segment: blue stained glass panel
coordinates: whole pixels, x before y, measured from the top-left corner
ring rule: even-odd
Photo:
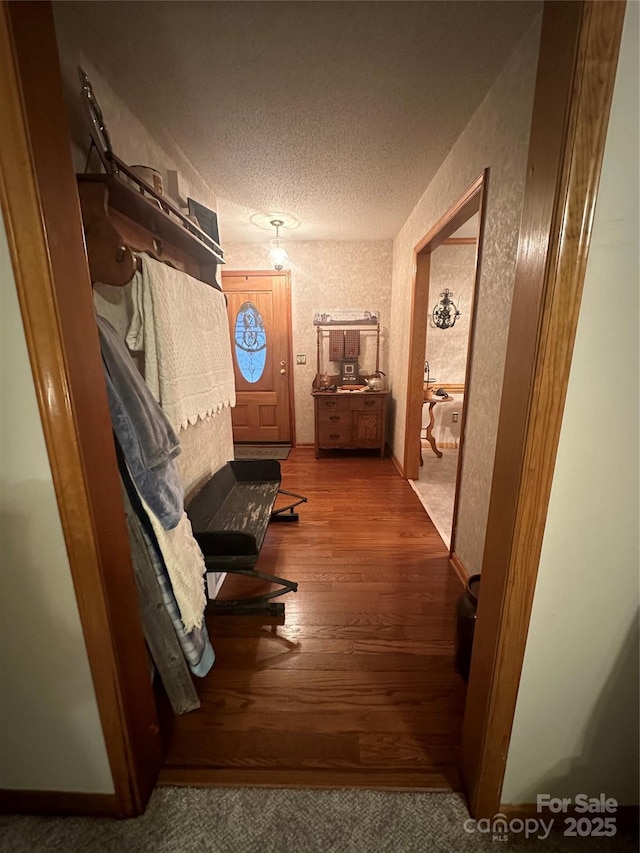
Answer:
[[[237,363],[243,377],[250,383],[257,383],[265,370],[267,343],[262,315],[254,304],[246,301],[239,309],[236,319],[234,333],[235,350]]]

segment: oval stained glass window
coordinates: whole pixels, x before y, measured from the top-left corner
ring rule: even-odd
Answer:
[[[246,301],[240,308],[235,321],[234,336],[235,351],[237,363],[241,373],[247,382],[256,383],[261,377],[264,371],[266,363],[266,335],[262,315],[254,304]]]

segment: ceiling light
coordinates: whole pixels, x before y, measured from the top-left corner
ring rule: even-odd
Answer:
[[[276,238],[274,243],[271,248],[269,255],[269,262],[271,263],[275,270],[279,271],[283,269],[284,264],[289,260],[286,250],[280,245],[279,234],[279,228],[285,224],[282,219],[274,219],[269,222],[276,229]]]

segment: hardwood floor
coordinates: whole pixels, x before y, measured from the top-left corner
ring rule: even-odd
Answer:
[[[270,525],[258,564],[262,570],[299,581],[299,593],[286,595],[286,623],[275,627],[256,617],[209,617],[208,624],[217,659],[211,674],[197,683],[202,709],[177,718],[160,783],[200,785],[349,786],[447,790],[459,788],[457,765],[466,687],[453,665],[453,618],[455,601],[463,589],[448,561],[448,553],[411,487],[399,477],[391,461],[365,456],[315,459],[312,449],[295,449],[282,465],[284,488],[308,495],[308,504],[301,506],[299,524]],[[234,590],[265,591],[243,578],[227,577],[223,597],[233,597]]]

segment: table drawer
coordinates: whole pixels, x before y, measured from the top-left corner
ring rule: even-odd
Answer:
[[[346,402],[351,410],[377,411],[381,411],[384,398],[381,396],[376,396],[374,392],[373,392],[350,396]]]
[[[318,412],[331,411],[336,411],[339,407],[342,401],[335,397],[329,397],[325,398],[321,397],[316,397],[316,403]]]
[[[335,410],[329,409],[319,410],[317,414],[318,418],[318,422],[321,427],[326,426],[330,427],[339,425],[344,426],[350,424],[352,419],[352,415],[351,410],[341,407]]]
[[[352,442],[352,430],[350,425],[342,424],[335,426],[328,424],[320,424],[318,431],[318,441],[320,446],[325,447],[338,447],[351,446]]]

